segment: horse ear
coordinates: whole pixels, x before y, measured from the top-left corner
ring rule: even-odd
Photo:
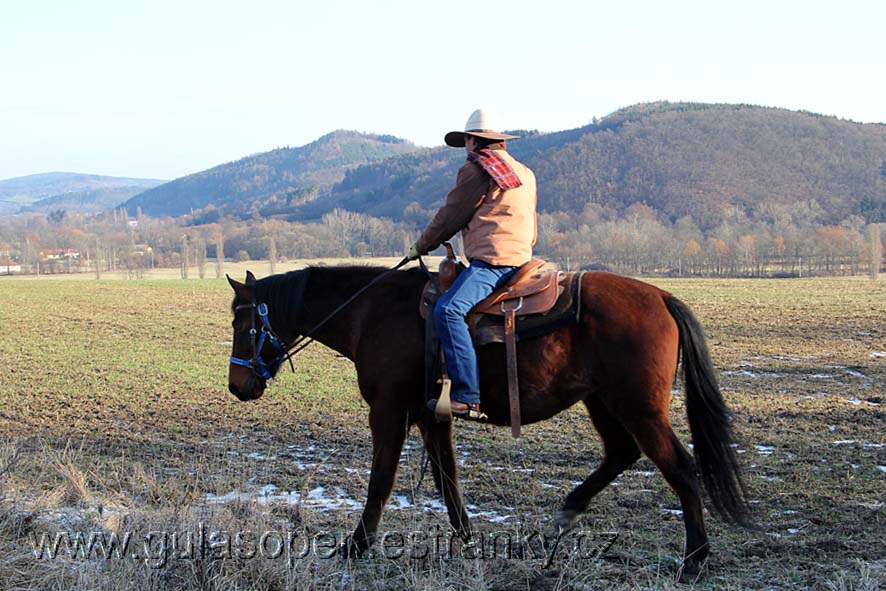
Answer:
[[[246,275],[246,284],[249,285],[256,282],[256,278],[255,277],[251,271],[247,270]]]
[[[242,299],[247,300],[251,300],[253,296],[253,290],[250,285],[246,285],[235,280],[226,274],[227,279],[229,283],[235,292],[236,296]]]
[[[231,278],[230,275],[226,274],[226,277],[228,281],[231,286],[235,291],[236,292],[241,285],[242,287],[242,284]]]

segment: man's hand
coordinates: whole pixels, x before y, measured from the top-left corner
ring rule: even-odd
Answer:
[[[406,256],[409,261],[413,261],[418,259],[421,256],[418,251],[416,244],[413,244],[408,251]]]

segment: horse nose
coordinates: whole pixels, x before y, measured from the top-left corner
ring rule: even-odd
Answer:
[[[242,387],[237,387],[233,382],[229,382],[229,391],[241,401],[247,401],[255,399],[255,380],[251,377],[246,380]]]

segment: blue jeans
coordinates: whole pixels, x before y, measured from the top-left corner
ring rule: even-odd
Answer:
[[[461,273],[448,291],[438,300],[434,312],[434,320],[444,353],[449,376],[452,381],[451,399],[457,401],[470,404],[480,403],[480,389],[478,364],[476,354],[465,318],[469,311],[477,304],[510,279],[518,267],[508,266],[493,266],[475,259],[468,268]]]

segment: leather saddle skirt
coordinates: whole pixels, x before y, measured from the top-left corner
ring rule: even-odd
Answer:
[[[580,281],[582,273],[567,273],[542,269],[545,262],[539,259],[535,259],[520,267],[508,282],[474,307],[466,318],[476,346],[504,342],[504,316],[510,310],[514,311],[516,318],[516,334],[518,341],[543,335],[578,321],[580,310]],[[435,273],[423,289],[420,305],[420,315],[428,320],[439,296]]]

